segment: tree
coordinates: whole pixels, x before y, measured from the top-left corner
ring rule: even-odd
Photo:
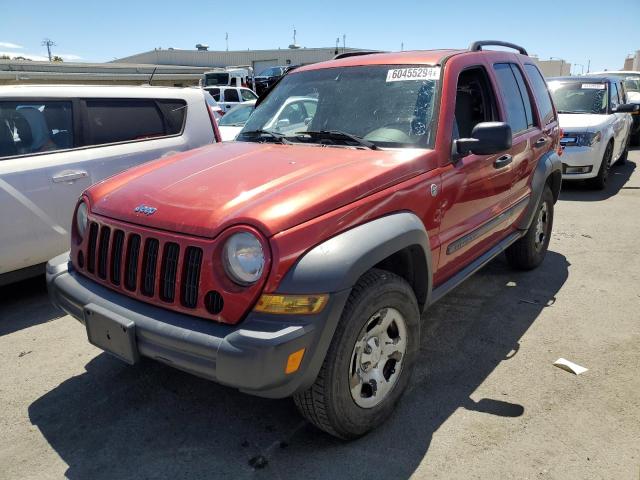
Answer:
[[[62,62],[64,61],[62,57],[56,55],[54,56],[53,57],[51,61],[54,62]]]
[[[10,57],[7,55],[1,55],[0,58],[0,60],[10,60]]]
[[[21,56],[17,56],[12,59],[14,60],[22,60],[31,61],[31,59]]]

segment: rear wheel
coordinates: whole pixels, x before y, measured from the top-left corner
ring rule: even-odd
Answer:
[[[540,265],[544,259],[548,248],[553,223],[554,209],[554,199],[551,190],[547,184],[544,190],[533,220],[526,234],[506,249],[505,253],[508,261],[511,266],[522,270],[530,270]]]
[[[588,180],[587,181],[590,187],[594,189],[602,190],[606,188],[613,154],[613,144],[611,141],[606,147],[600,167],[597,176]]]
[[[394,274],[382,270],[372,269],[361,277],[351,293],[316,381],[309,389],[294,396],[294,400],[302,415],[319,428],[335,436],[346,439],[362,436],[385,421],[392,412],[408,383],[419,348],[419,310],[414,293],[405,280]]]

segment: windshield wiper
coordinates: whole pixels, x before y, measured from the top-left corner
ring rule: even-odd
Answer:
[[[295,132],[295,135],[300,135],[319,136],[331,139],[336,137],[353,141],[354,142],[361,146],[374,150],[378,149],[377,145],[358,136],[341,131],[337,130],[320,130],[318,131],[305,131]]]
[[[265,135],[270,137],[274,139],[279,143],[286,144],[290,144],[293,142],[288,141],[285,135],[278,133],[266,130],[258,129],[260,130],[253,130],[241,132],[239,136],[254,136],[261,137]]]

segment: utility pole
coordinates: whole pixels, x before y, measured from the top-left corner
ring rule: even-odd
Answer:
[[[346,46],[346,34],[343,34],[342,39],[343,37],[343,53],[345,52]]]
[[[588,61],[587,70],[587,74],[591,73],[590,72],[590,58]]]
[[[339,47],[340,39],[339,37],[336,38],[335,55],[338,55],[339,51]]]
[[[47,47],[49,62],[50,60],[51,63],[52,59],[51,47],[56,45],[53,41],[48,38],[46,38],[42,41],[41,45]]]
[[[229,44],[228,42],[229,36],[227,31],[225,34],[226,47],[226,51],[230,50],[229,49]]]
[[[401,51],[404,51],[404,42],[401,42]]]

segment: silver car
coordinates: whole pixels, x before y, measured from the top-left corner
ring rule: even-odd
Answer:
[[[74,207],[81,192],[90,185],[130,167],[177,152],[191,149],[219,141],[214,118],[216,105],[207,93],[197,88],[114,86],[45,86],[24,85],[0,87],[0,286],[43,272],[46,260],[68,249],[70,224]]]

